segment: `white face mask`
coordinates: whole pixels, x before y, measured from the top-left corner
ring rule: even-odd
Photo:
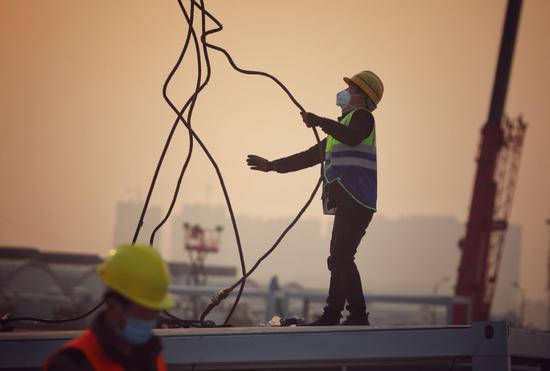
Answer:
[[[342,108],[344,108],[348,106],[351,102],[351,95],[348,89],[338,92],[336,98],[336,105]]]

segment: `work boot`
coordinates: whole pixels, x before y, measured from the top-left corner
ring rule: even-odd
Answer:
[[[330,316],[324,314],[320,316],[320,317],[313,321],[308,323],[303,324],[302,326],[336,326],[340,324],[340,317]]]
[[[355,316],[348,316],[341,324],[341,325],[346,326],[370,326],[370,323],[368,318],[369,314],[370,313],[366,313],[366,315],[357,317]]]

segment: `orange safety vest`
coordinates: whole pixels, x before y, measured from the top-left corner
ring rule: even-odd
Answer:
[[[108,371],[124,371],[124,368],[107,357],[104,353],[94,333],[88,329],[80,336],[66,343],[60,351],[69,348],[75,348],[83,352],[88,360],[92,365],[95,370]],[[167,371],[163,356],[159,353],[156,364],[157,368],[157,371]],[[50,356],[43,368],[43,371],[47,371],[51,358]]]

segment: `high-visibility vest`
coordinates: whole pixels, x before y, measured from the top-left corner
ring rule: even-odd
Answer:
[[[352,147],[340,142],[333,137],[329,135],[327,139],[325,151],[325,169],[324,173],[325,181],[325,185],[336,182],[338,182],[342,187],[356,202],[365,207],[376,211],[377,195],[377,166],[376,143],[376,132],[374,126],[371,134],[358,145]],[[357,109],[346,114],[340,121],[341,125],[349,126],[353,115]],[[331,212],[325,208],[325,212],[330,214]]]
[[[69,348],[75,348],[83,352],[95,370],[116,371],[124,371],[124,368],[120,365],[116,363],[106,356],[93,331],[88,329],[80,336],[66,343],[60,351]],[[156,362],[157,371],[167,371],[166,366],[161,353],[158,354]],[[51,358],[51,356],[43,367],[43,371],[47,371]]]

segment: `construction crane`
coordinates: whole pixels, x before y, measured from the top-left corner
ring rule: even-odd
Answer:
[[[518,171],[526,126],[521,117],[516,120],[511,120],[502,115],[505,101],[521,8],[523,0],[509,0],[507,8],[492,96],[488,119],[481,132],[481,140],[477,162],[478,163],[465,237],[458,242],[462,252],[454,295],[471,298],[471,319],[475,321],[488,320],[490,313],[509,218]],[[456,304],[453,313],[453,324],[465,324],[469,318],[466,307]]]

